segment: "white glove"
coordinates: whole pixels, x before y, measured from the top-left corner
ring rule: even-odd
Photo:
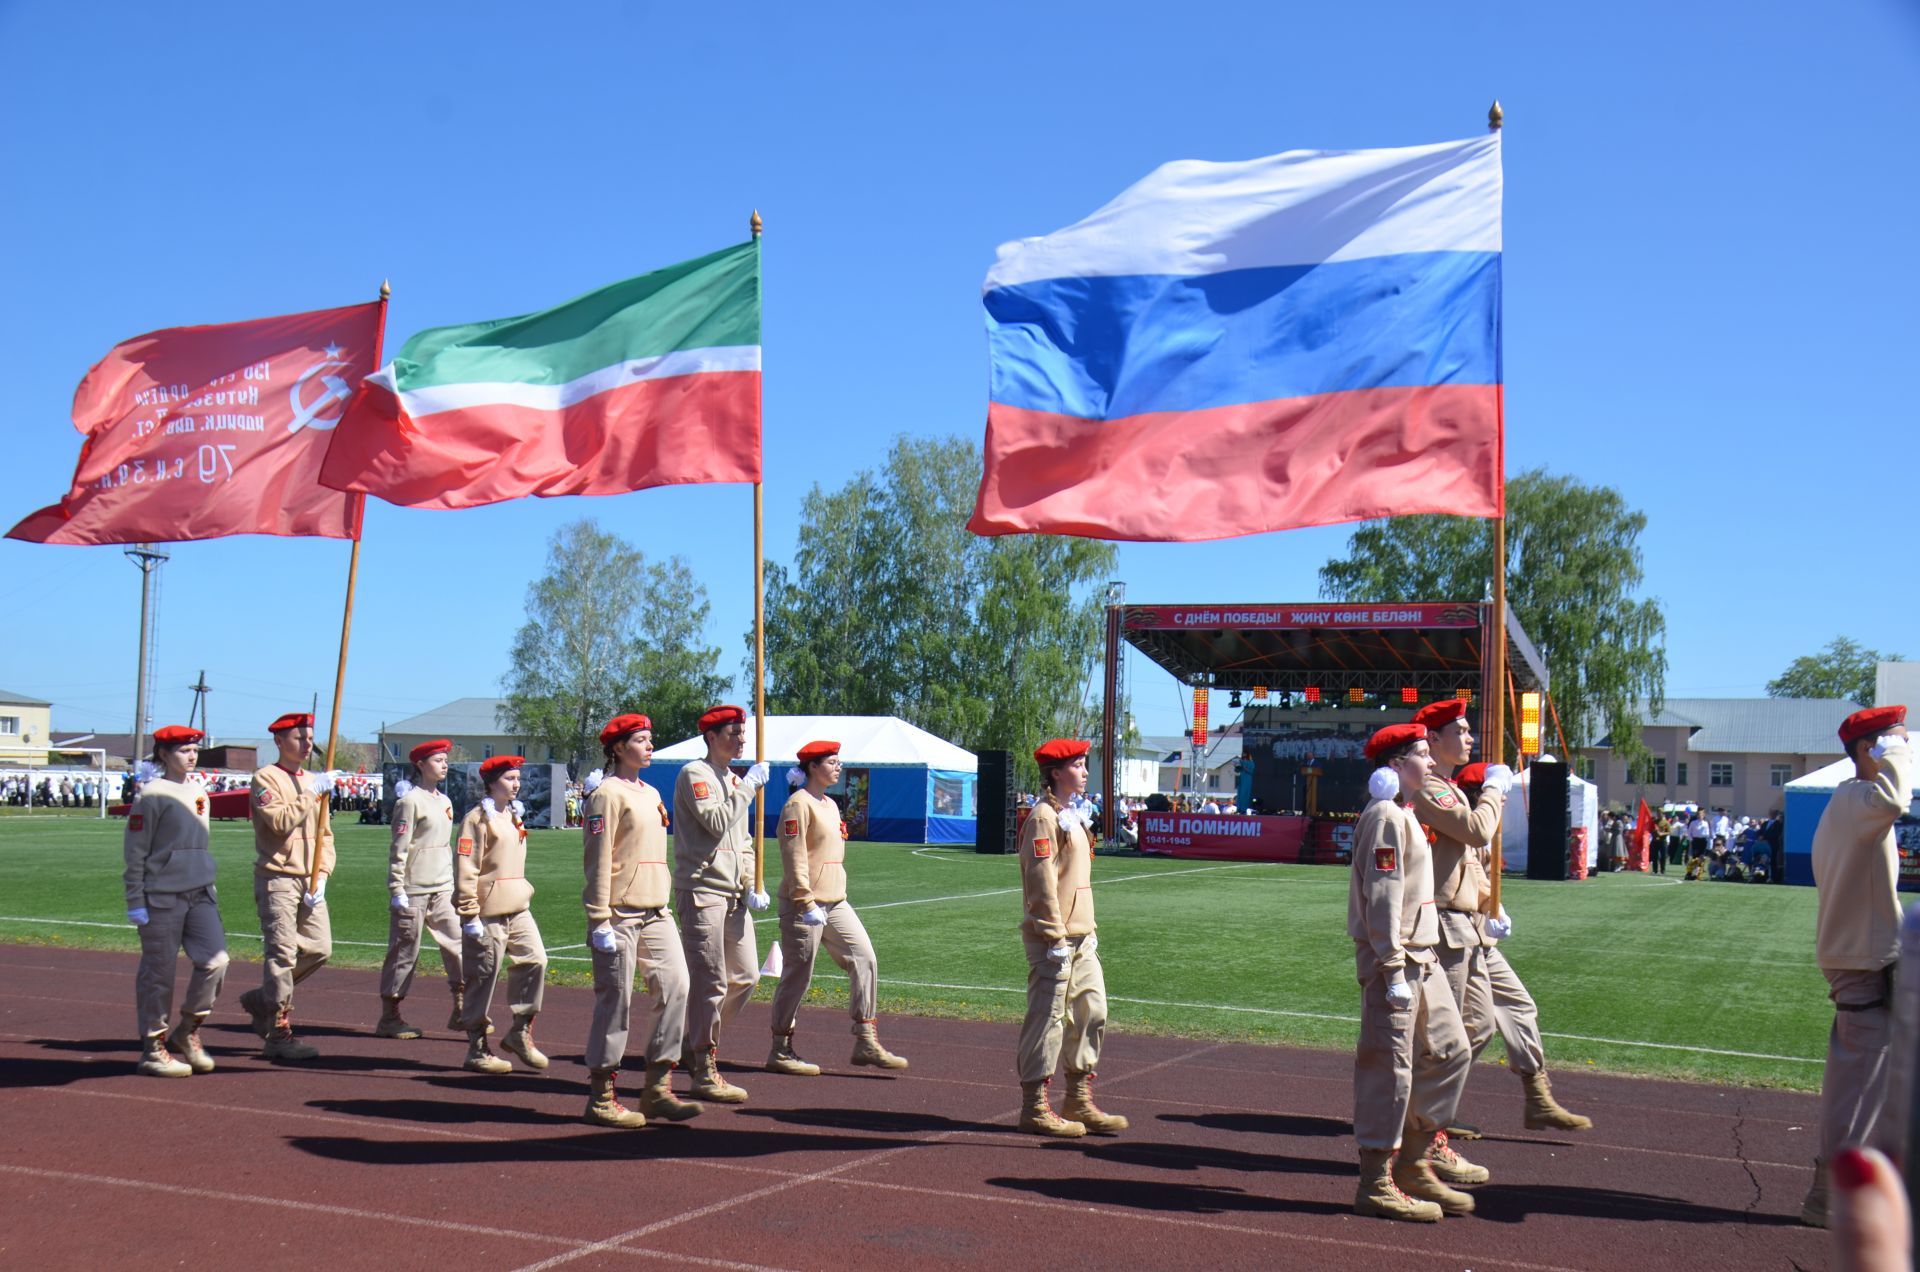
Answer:
[[[763,761],[757,761],[749,769],[743,781],[750,788],[757,789],[765,785],[769,779],[770,771],[768,764]]]
[[[462,930],[465,935],[478,939],[484,936],[484,926],[479,918],[472,918],[465,921],[462,926]]]
[[[332,776],[328,773],[316,772],[308,775],[307,780],[307,786],[310,792],[317,797],[329,794],[333,788]]]
[[[610,925],[603,923],[591,929],[589,935],[591,947],[598,952],[611,953],[615,951],[616,945],[615,935]]]
[[[130,908],[126,912],[128,921],[136,927],[144,927],[150,920],[149,910],[143,906]]]
[[[1503,796],[1509,793],[1515,781],[1515,776],[1511,768],[1504,764],[1493,764],[1486,767],[1484,787],[1498,790]]]
[[[318,878],[313,890],[303,893],[303,899],[309,908],[316,907],[323,902],[327,881],[327,876],[323,875]]]
[[[1883,758],[1885,753],[1889,747],[1897,745],[1909,745],[1910,738],[1891,732],[1879,736],[1873,746],[1869,748],[1869,754],[1876,760]]]
[[[1062,941],[1047,951],[1047,956],[1052,962],[1064,964],[1071,957],[1072,949],[1068,942]]]
[[[750,891],[745,898],[750,911],[759,912],[768,910],[770,902],[768,894],[763,891]]]
[[[405,778],[396,779],[393,789],[393,795],[396,800],[402,798],[413,789],[413,784]]]
[[[1510,936],[1513,930],[1512,921],[1502,906],[1499,910],[1498,915],[1487,920],[1486,925],[1487,934],[1494,939],[1504,939]]]
[[[1373,771],[1368,780],[1368,792],[1373,799],[1380,800],[1393,799],[1399,793],[1400,783],[1396,772],[1392,768],[1382,767]]]
[[[812,904],[798,916],[800,921],[809,926],[824,926],[826,922],[826,913],[816,904]]]
[[[1413,1005],[1415,998],[1414,987],[1402,979],[1389,982],[1386,988],[1386,995],[1391,1005],[1398,1009],[1406,1009]]]
[[[402,912],[411,912],[414,908],[409,903],[406,894],[393,894],[390,903],[391,909]]]

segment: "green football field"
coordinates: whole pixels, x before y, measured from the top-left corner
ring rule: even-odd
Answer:
[[[1505,901],[1517,934],[1502,946],[1538,1002],[1551,1065],[1816,1089],[1831,1012],[1812,954],[1816,894],[1811,889],[1677,881],[1677,876],[1606,875],[1583,883],[1507,882]],[[1339,867],[1232,864],[1108,855],[1093,870],[1113,1029],[1337,1048],[1351,1047],[1358,1030],[1352,944],[1345,931],[1348,872]],[[1021,1017],[1025,966],[1017,925],[1021,910],[1016,859],[976,855],[972,850],[855,843],[849,850],[850,892],[880,955],[882,1011],[1005,1020]],[[123,918],[119,822],[58,815],[0,817],[0,941],[136,951],[138,942]],[[386,946],[385,827],[339,823],[340,866],[328,889],[338,963],[377,966]],[[538,892],[534,907],[559,983],[587,984],[579,833],[536,830],[527,867]],[[214,824],[230,947],[237,958],[258,958],[258,927],[251,905],[251,834],[243,823]],[[844,1001],[845,983],[823,954],[812,998]],[[759,920],[763,955],[776,932],[770,913]],[[769,892],[778,869],[778,851],[768,861]],[[428,951],[421,966],[438,974],[438,960]]]

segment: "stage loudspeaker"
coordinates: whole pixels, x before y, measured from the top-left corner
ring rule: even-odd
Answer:
[[[976,818],[976,852],[1000,854],[1015,852],[1017,820],[1014,811],[1014,769],[1011,753],[1003,750],[982,750],[977,753]]]
[[[1526,875],[1529,879],[1564,881],[1570,877],[1570,833],[1568,769],[1564,765],[1543,759],[1527,767],[1530,786],[1527,798],[1528,828],[1528,860]]]

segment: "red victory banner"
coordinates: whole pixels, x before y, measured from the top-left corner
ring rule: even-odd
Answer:
[[[159,330],[119,344],[86,375],[75,394],[71,419],[84,440],[71,488],[60,502],[25,517],[6,537],[36,542],[87,544],[196,540],[240,534],[356,538],[364,497],[328,489],[318,479],[333,429],[358,385],[377,365],[386,304],[377,302],[245,322]]]

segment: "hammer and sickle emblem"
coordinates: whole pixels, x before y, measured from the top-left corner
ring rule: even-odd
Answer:
[[[346,403],[351,396],[351,389],[345,379],[335,374],[320,374],[322,392],[310,403],[303,402],[303,389],[309,380],[325,368],[347,366],[345,361],[325,361],[315,364],[300,375],[288,392],[295,418],[289,423],[289,432],[296,432],[303,427],[310,427],[318,431],[332,430],[339,422]],[[340,410],[324,416],[320,413],[337,404]]]

